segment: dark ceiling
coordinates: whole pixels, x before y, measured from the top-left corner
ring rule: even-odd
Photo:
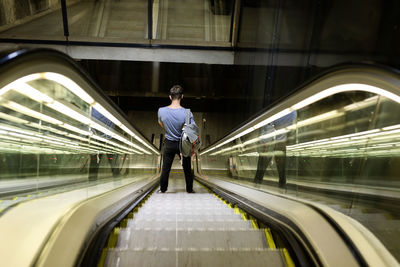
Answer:
[[[246,94],[249,76],[249,66],[229,65],[189,64],[183,63],[163,63],[120,61],[88,60],[81,60],[80,64],[88,71],[91,76],[106,93],[112,99],[126,112],[130,110],[155,111],[159,107],[169,104],[168,94],[171,87],[176,84],[182,85],[184,89],[184,97],[183,104],[189,106],[193,111],[210,112],[235,112],[239,106],[246,105]]]

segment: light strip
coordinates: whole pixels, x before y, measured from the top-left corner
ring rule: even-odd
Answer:
[[[77,84],[72,80],[65,76],[57,73],[47,72],[41,74],[42,78],[46,79],[51,80],[62,85],[70,91],[82,99],[82,100],[91,105],[94,101],[92,97],[88,94]]]
[[[43,141],[43,139],[35,137],[29,135],[19,134],[21,133],[8,132],[8,136],[9,135],[22,138],[22,139],[26,139],[41,142],[39,141]]]
[[[21,83],[25,83],[34,80],[38,79],[42,76],[39,74],[31,74],[18,79],[10,83],[4,87],[0,89],[0,96],[4,95],[6,93],[10,90],[14,89],[17,85]]]
[[[332,111],[318,115],[302,121],[297,122],[297,127],[301,127],[305,126],[319,122],[329,119],[333,119],[333,118],[341,116],[345,114],[344,112],[339,112],[336,110],[334,110]]]
[[[102,137],[96,135],[92,135],[91,138],[96,139],[103,142],[108,143],[112,145],[120,147],[134,153],[140,154],[144,154],[141,152],[130,148],[124,147],[117,143],[106,139]]]
[[[54,101],[54,99],[39,91],[29,85],[25,83],[17,83],[15,86],[14,91],[16,91],[38,102],[42,102],[49,103]]]
[[[292,112],[292,110],[288,108],[287,108],[269,117],[263,121],[255,125],[253,128],[256,129],[260,128],[274,121],[287,115]]]
[[[28,124],[29,122],[29,121],[21,119],[17,117],[12,116],[5,113],[0,112],[0,118],[6,120],[16,123],[21,124]]]
[[[43,114],[28,108],[12,101],[7,101],[9,102],[3,103],[3,107],[4,106],[8,108],[21,113],[28,116],[41,120],[57,125],[62,124],[62,122],[49,116]]]
[[[116,125],[121,128],[122,123],[110,113],[98,103],[96,102],[91,106],[94,108],[98,111],[104,116],[111,121]]]
[[[45,79],[53,81],[61,85],[82,99],[82,100],[91,105],[104,116],[141,143],[157,154],[159,154],[159,152],[130,130],[124,125],[102,106],[98,103],[77,84],[72,80],[65,76],[57,73],[47,72],[25,76],[7,85],[0,90],[0,96],[12,89],[38,102],[42,102],[51,108],[73,119],[86,124],[90,124],[94,128],[114,138],[147,154],[151,154],[149,152],[116,133],[110,131],[94,122],[85,116],[63,104],[55,100],[26,83],[34,80]],[[14,102],[10,101],[8,107],[23,114],[48,122],[78,133],[86,135],[91,135],[86,131],[82,131],[75,127],[68,124],[64,124],[58,120],[46,115],[38,113]]]
[[[237,134],[225,141],[200,153],[201,156],[207,153],[244,135],[243,133],[247,134],[248,133],[269,123],[288,114],[292,111],[298,110],[313,103],[318,101],[331,95],[343,92],[352,91],[363,91],[372,93],[383,96],[396,102],[400,104],[400,97],[390,92],[377,87],[364,84],[354,83],[350,83],[331,87],[316,94],[304,100],[297,103],[290,108],[285,109],[280,112],[273,115],[261,122],[252,127],[250,127],[242,132]]]
[[[150,149],[158,155],[159,155],[159,152],[150,145],[146,143],[146,141],[142,139],[137,135],[133,133],[130,129],[125,126],[124,124],[120,123],[120,125],[118,125],[120,128],[138,141],[143,145]],[[138,146],[125,138],[124,138],[119,141],[121,141],[142,151],[146,153],[146,154],[150,154],[149,152]]]
[[[87,124],[91,123],[91,120],[85,116],[76,111],[61,103],[57,101],[53,101],[52,103],[47,103],[46,105],[55,110],[73,119],[82,123]]]
[[[98,103],[94,102],[93,98],[88,95],[82,88],[73,81],[65,76],[57,73],[45,72],[42,77],[59,83],[65,87],[86,102],[91,105],[103,115],[110,120],[115,124],[121,128],[122,123],[117,119],[109,112]],[[150,146],[136,135],[133,134],[132,137],[139,140],[139,142],[143,142],[143,144],[151,149],[158,154],[160,154]],[[132,145],[135,147],[140,150],[141,150],[147,154],[151,154],[137,145]],[[108,135],[115,137],[121,141],[126,142],[120,139],[112,134]],[[127,143],[130,145],[132,144]]]
[[[332,87],[322,91],[292,106],[293,110],[298,110],[322,99],[337,93],[352,91],[363,91],[372,93],[384,96],[400,104],[400,97],[390,92],[374,86],[364,84],[354,83],[345,84]]]
[[[60,126],[66,129],[83,135],[90,136],[94,134],[88,131],[82,130],[74,126],[64,123],[61,125]]]

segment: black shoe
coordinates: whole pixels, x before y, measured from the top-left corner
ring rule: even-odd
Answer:
[[[193,190],[191,191],[187,192],[189,193],[195,193],[195,191]]]
[[[157,190],[157,192],[158,194],[163,193],[165,193],[165,191],[161,191],[161,189]]]

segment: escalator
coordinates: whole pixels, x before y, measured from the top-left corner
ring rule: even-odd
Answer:
[[[194,184],[195,194],[189,194],[185,192],[184,178],[175,174],[170,181],[169,190],[165,193],[154,193],[137,209],[128,215],[128,219],[123,223],[124,227],[114,229],[109,241],[106,257],[103,253],[103,259],[99,266],[242,266],[262,266],[266,263],[271,266],[294,266],[286,250],[276,248],[269,228],[259,229],[255,220],[247,219],[246,215],[236,207],[223,202],[198,183]]]
[[[332,72],[317,79],[274,107],[263,112],[192,158],[192,164],[196,178],[195,194],[184,193],[183,175],[171,175],[169,192],[157,195],[160,158],[160,152],[137,131],[117,107],[111,103],[71,59],[60,53],[48,50],[14,52],[4,60],[0,70],[0,148],[1,154],[0,209],[0,256],[5,266],[172,266],[247,265],[296,266],[397,266],[398,243],[392,236],[398,233],[398,212],[395,208],[400,198],[396,172],[400,123],[395,115],[400,101],[397,74],[365,66]],[[288,122],[281,124],[281,118],[295,113]]]

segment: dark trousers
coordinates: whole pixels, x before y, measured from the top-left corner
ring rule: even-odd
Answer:
[[[180,154],[179,145],[179,141],[171,141],[165,138],[163,156],[162,171],[160,179],[161,187],[161,191],[163,192],[167,191],[169,175],[174,158],[176,154],[178,155]],[[193,192],[193,176],[191,170],[191,157],[183,157],[182,162],[185,177],[186,185],[186,192]]]
[[[282,151],[284,155],[275,155],[275,160],[278,172],[279,178],[279,186],[283,188],[286,184],[286,175],[285,171],[286,159],[286,144],[282,143],[277,143],[274,148],[273,151]],[[258,159],[257,170],[254,178],[254,182],[257,183],[261,183],[263,179],[263,177],[268,166],[272,159],[272,156],[262,156],[260,155]]]

